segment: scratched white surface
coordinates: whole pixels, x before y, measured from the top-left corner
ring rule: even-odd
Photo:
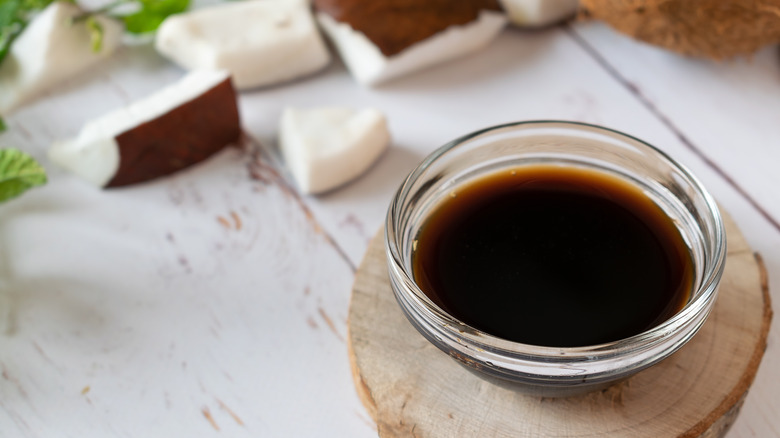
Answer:
[[[150,93],[184,74],[145,45],[126,48],[93,72],[71,82],[8,119],[9,131],[0,136],[0,146],[17,146],[40,158],[50,173],[50,184],[0,208],[1,295],[4,332],[0,336],[0,437],[324,436],[375,437],[375,428],[353,391],[344,339],[351,281],[369,239],[381,226],[388,201],[405,174],[429,152],[449,140],[481,127],[514,120],[554,118],[598,123],[628,132],[655,144],[690,167],[738,222],[753,247],[763,255],[769,271],[773,299],[780,303],[780,196],[777,188],[780,183],[780,58],[776,47],[760,52],[752,62],[715,63],[685,59],[623,38],[600,24],[577,24],[530,32],[508,29],[483,52],[369,90],[356,85],[337,60],[323,73],[284,85],[242,93],[240,100],[243,128],[262,144],[260,153],[234,148],[175,176],[120,190],[99,191],[50,165],[44,154],[53,139],[73,136],[88,119]],[[292,186],[274,148],[276,127],[283,106],[333,105],[376,106],[387,113],[394,140],[390,149],[367,174],[346,186],[319,197],[301,197]],[[730,438],[780,436],[780,348],[774,323],[764,362]]]

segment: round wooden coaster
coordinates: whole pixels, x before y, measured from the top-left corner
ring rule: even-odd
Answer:
[[[356,275],[349,313],[349,348],[354,380],[362,401],[375,420],[381,437],[411,436],[418,437],[654,437],[718,437],[723,435],[736,418],[763,355],[772,315],[765,271],[759,255],[753,253],[733,221],[725,217],[729,249],[718,300],[708,320],[693,340],[667,360],[605,390],[576,397],[554,399],[526,396],[493,384],[474,375],[424,339],[406,319],[395,300],[388,279],[382,233],[374,238]]]

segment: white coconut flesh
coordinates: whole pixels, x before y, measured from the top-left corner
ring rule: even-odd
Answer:
[[[0,66],[0,114],[7,114],[63,81],[84,71],[109,55],[119,46],[123,27],[118,21],[100,16],[96,17],[104,32],[100,51],[96,53],[92,48],[89,31],[83,22],[70,24],[72,18],[84,12],[74,4],[57,1],[50,5],[38,14],[16,40]]]
[[[223,69],[231,72],[234,85],[240,89],[262,86],[289,80],[315,72],[328,64],[330,55],[318,31],[307,2],[302,0],[250,0],[237,2],[230,2],[169,17],[163,22],[158,31],[155,42],[157,50],[162,54],[186,69]]]
[[[342,185],[364,173],[379,157],[388,145],[390,138],[385,117],[381,112],[375,109],[367,109],[357,110],[332,107],[328,108],[302,109],[286,108],[282,116],[279,133],[279,145],[286,164],[302,193],[320,193]]]
[[[374,85],[475,51],[485,46],[497,35],[507,22],[506,15],[497,11],[482,10],[476,20],[462,25],[454,25],[424,40],[411,45],[399,53],[389,57],[385,56],[376,45],[361,32],[354,29],[347,23],[335,21],[329,14],[318,13],[317,18],[325,32],[334,44],[348,68],[357,81],[366,85]]]
[[[197,98],[229,78],[229,73],[225,71],[209,71],[193,71],[179,81],[162,89],[154,94],[133,103],[126,107],[115,110],[85,124],[76,138],[55,143],[49,151],[49,156],[52,161],[98,187],[106,186],[116,174],[120,163],[120,151],[116,137],[142,124],[160,117],[174,109],[185,104],[197,104]],[[187,126],[171,126],[171,129],[187,129]]]

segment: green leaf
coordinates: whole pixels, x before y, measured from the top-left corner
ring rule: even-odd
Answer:
[[[98,21],[93,18],[95,14],[106,13],[125,22],[126,30],[131,33],[141,34],[155,31],[166,17],[174,14],[184,12],[189,6],[191,0],[115,0],[115,2],[98,9],[88,12],[75,18],[73,23],[85,20],[90,33],[91,42],[93,51],[100,51],[102,46],[103,30]],[[56,0],[0,0],[0,63],[5,58],[13,42],[22,32],[36,14]],[[110,13],[116,8],[128,4],[135,4],[139,7],[137,11],[128,15]],[[74,0],[58,0],[63,1],[74,2]]]
[[[35,11],[43,9],[53,2],[53,0],[22,0],[22,6],[25,11]],[[26,18],[30,18],[29,16]]]
[[[138,34],[153,32],[156,30],[165,18],[165,17],[159,14],[151,13],[142,10],[133,14],[121,17],[125,24],[125,28],[127,32]]]
[[[171,15],[185,11],[189,5],[189,0],[139,0],[143,8],[143,9],[161,14]]]
[[[22,4],[22,0],[0,0],[0,63],[4,59],[8,52],[13,41],[24,28],[25,23],[19,19],[20,11]]]
[[[0,119],[0,133],[1,133],[7,130],[7,126],[1,116]]]
[[[33,187],[40,186],[46,183],[47,179],[44,169],[30,156],[16,149],[8,148],[10,149],[0,149],[0,202],[5,201],[18,196],[27,190]]]
[[[189,0],[138,0],[142,8],[138,11],[126,16],[122,17],[128,32],[139,34],[152,32],[156,30],[165,18],[171,15],[183,12],[189,7]]]
[[[99,53],[101,51],[104,32],[103,27],[93,14],[87,18],[85,23],[87,28],[89,31],[92,51],[95,53]]]
[[[0,63],[5,58],[13,42],[24,29],[35,14],[46,7],[55,0],[0,0]]]

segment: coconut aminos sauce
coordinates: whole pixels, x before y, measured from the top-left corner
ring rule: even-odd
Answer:
[[[637,187],[606,173],[578,168],[537,165],[499,171],[459,187],[428,216],[417,236],[412,260],[414,279],[428,297],[455,318],[483,332],[512,341],[539,346],[566,347],[594,345],[626,338],[643,332],[670,318],[683,307],[689,298],[693,275],[691,255],[679,232],[667,215]]]

